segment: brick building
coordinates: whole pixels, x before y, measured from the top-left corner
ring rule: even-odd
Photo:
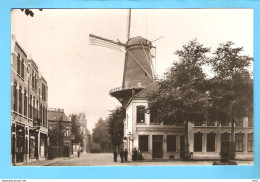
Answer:
[[[14,35],[12,35],[11,44],[11,114],[11,157],[12,165],[16,165],[18,163],[28,163],[32,161],[45,159],[47,155],[47,150],[48,124],[47,119],[48,97],[48,88],[47,83],[43,76],[40,73],[37,65],[27,54],[16,40]]]
[[[61,156],[69,157],[72,152],[72,126],[70,117],[67,117],[64,111],[64,109],[50,108],[48,110],[48,115],[49,135],[49,144],[50,142],[49,151],[49,156],[50,158],[57,157],[63,157]]]

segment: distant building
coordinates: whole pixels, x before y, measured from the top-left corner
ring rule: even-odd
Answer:
[[[84,152],[90,152],[90,132],[87,127],[87,121],[85,113],[79,113],[78,116],[79,121],[80,125],[80,129],[83,136],[83,143],[81,145],[81,150]]]
[[[72,152],[72,129],[71,118],[67,117],[64,111],[64,109],[50,108],[48,109],[49,135],[49,141],[50,145],[49,148],[49,158],[60,157],[64,156],[65,157],[69,157]]]
[[[11,46],[11,133],[11,151],[12,165],[16,165],[18,163],[28,163],[37,160],[47,159],[47,150],[48,124],[47,119],[48,97],[48,89],[47,82],[40,73],[37,64],[30,58],[29,58],[26,52],[16,40],[14,35],[12,35]]]
[[[184,124],[175,124],[170,121],[165,122],[155,123],[153,119],[153,114],[150,110],[149,114],[145,109],[148,107],[147,95],[150,91],[157,88],[156,82],[155,82],[132,97],[126,105],[126,118],[124,121],[124,135],[125,139],[124,146],[130,154],[134,148],[141,150],[145,159],[168,158],[172,156],[176,159],[180,159],[184,158],[185,126]],[[201,123],[195,125],[191,123],[189,124],[188,131],[189,149],[191,157],[195,159],[218,159],[220,156],[220,152],[228,153],[231,137],[231,124],[228,120],[225,125],[221,125],[216,122],[206,122],[202,121]],[[235,127],[235,140],[236,158],[239,159],[253,160],[253,118],[244,118],[237,121]]]

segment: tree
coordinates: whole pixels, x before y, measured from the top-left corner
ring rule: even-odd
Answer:
[[[104,152],[108,150],[110,146],[111,143],[108,132],[108,122],[107,120],[103,120],[101,117],[96,124],[94,129],[93,130],[92,136],[92,140],[96,143],[100,144],[101,148],[101,151]]]
[[[193,40],[184,45],[183,44],[183,49],[175,52],[179,56],[179,61],[173,64],[169,71],[165,74],[165,78],[158,83],[159,86],[157,90],[152,92],[148,97],[148,108],[153,116],[155,121],[159,122],[163,122],[164,124],[185,123],[185,159],[189,158],[188,130],[188,122],[201,122],[206,120],[208,116],[209,96],[206,90],[205,81],[206,76],[202,69],[202,65],[204,65],[208,59],[206,55],[210,50],[197,42],[197,40]]]
[[[79,121],[78,116],[77,114],[73,114],[71,115],[72,129],[72,133],[74,136],[74,142],[77,143],[82,143],[83,141],[83,134],[81,132],[80,125]]]
[[[28,16],[29,14],[32,18],[34,16],[34,12],[30,9],[21,9],[22,13],[23,12]],[[44,9],[39,9],[39,11],[42,11]]]
[[[253,80],[248,69],[252,62],[253,58],[248,56],[242,55],[243,47],[234,47],[234,43],[230,42],[226,42],[228,43],[220,44],[214,53],[214,57],[208,61],[209,62],[215,75],[211,82],[209,87],[211,100],[212,105],[210,118],[223,124],[228,121],[231,121],[231,140],[229,154],[229,159],[234,159],[235,157],[234,127],[236,122],[240,119],[244,117],[252,117],[253,113]]]
[[[122,139],[124,135],[124,128],[123,121],[125,118],[125,109],[123,107],[119,107],[114,110],[113,110],[108,119],[108,130],[111,140],[112,144],[116,147],[117,147],[122,143]]]

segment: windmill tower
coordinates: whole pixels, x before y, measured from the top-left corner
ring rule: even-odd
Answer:
[[[120,103],[124,106],[126,105],[130,98],[152,83],[154,79],[154,74],[152,58],[151,49],[155,48],[152,44],[152,42],[140,36],[136,37],[130,38],[131,14],[131,10],[129,10],[128,25],[128,32],[127,36],[128,40],[126,43],[121,43],[119,40],[118,42],[104,38],[91,34],[89,36],[90,40],[90,44],[93,45],[102,46],[121,51],[121,48],[125,48],[126,53],[125,54],[125,59],[122,86],[117,88],[111,89],[109,93],[112,96],[118,99]]]

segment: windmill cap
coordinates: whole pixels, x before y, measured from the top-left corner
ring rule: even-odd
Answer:
[[[151,41],[148,40],[140,36],[132,38],[127,41],[126,46],[127,46],[138,45],[136,44],[140,45],[142,43],[144,45],[151,45]]]

